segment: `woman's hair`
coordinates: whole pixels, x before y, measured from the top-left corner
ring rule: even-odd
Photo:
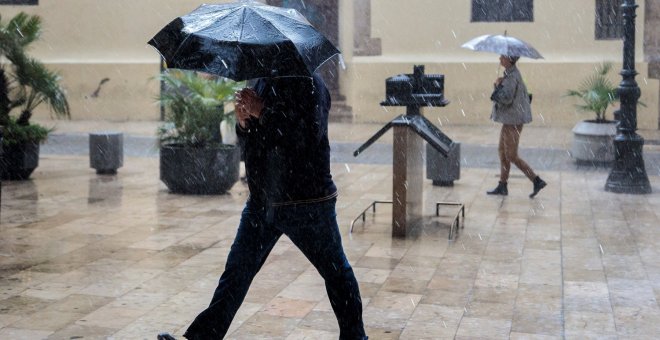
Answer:
[[[515,65],[518,60],[519,60],[520,56],[505,56],[511,63]]]

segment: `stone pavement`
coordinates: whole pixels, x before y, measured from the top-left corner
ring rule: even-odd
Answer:
[[[356,159],[346,156],[381,126],[377,124],[331,124],[330,132],[336,151],[332,170],[340,192],[337,208],[345,249],[357,275],[363,297],[365,323],[371,339],[653,339],[660,333],[660,175],[655,164],[648,173],[655,193],[643,196],[614,194],[603,191],[608,169],[575,166],[559,156],[570,142],[570,129],[531,127],[523,131],[522,146],[530,157],[540,150],[558,158],[551,162],[540,156],[532,162],[550,185],[535,199],[526,198],[532,186],[516,169],[512,173],[509,197],[493,197],[483,194],[497,182],[496,157],[497,126],[445,127],[444,131],[464,145],[461,179],[452,188],[436,187],[425,181],[425,211],[431,217],[436,200],[462,201],[467,205],[465,227],[453,243],[447,240],[451,209],[443,210],[439,218],[429,218],[420,233],[404,239],[390,238],[390,209],[385,205],[349,234],[350,221],[372,201],[391,198],[391,166],[387,161],[391,132],[381,142]],[[145,152],[152,144],[156,123],[58,122],[58,132],[44,148],[40,165],[29,182],[2,182],[0,236],[0,339],[153,339],[158,331],[168,330],[180,336],[194,316],[207,305],[227,256],[248,189],[240,182],[225,196],[185,196],[169,194],[158,178],[158,161],[154,152]],[[338,329],[321,280],[315,270],[287,238],[281,239],[255,280],[227,338],[232,339],[338,339]],[[97,176],[88,164],[85,133],[98,130],[120,130],[126,132],[127,156],[117,176]],[[658,131],[641,131],[650,144],[644,149],[648,166],[660,151],[653,141],[660,140]]]

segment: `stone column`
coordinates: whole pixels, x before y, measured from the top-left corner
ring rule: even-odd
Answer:
[[[394,137],[393,144],[393,204],[392,237],[405,237],[408,230],[414,227],[421,222],[423,214],[423,164],[424,141],[410,128],[406,126],[393,126]],[[420,108],[412,108],[418,112]],[[409,112],[411,107],[408,107]]]
[[[354,0],[354,20],[355,24],[354,29],[354,50],[353,52],[355,56],[369,56],[380,55],[382,54],[381,47],[381,42],[380,38],[371,38],[371,0]]]

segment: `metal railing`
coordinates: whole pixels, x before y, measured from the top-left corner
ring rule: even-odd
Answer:
[[[459,228],[462,229],[465,225],[465,204],[458,202],[435,202],[435,216],[438,217],[440,216],[440,206],[455,206],[460,207],[456,213],[453,218],[452,223],[450,227],[448,239],[453,240],[455,234],[458,234]],[[366,223],[366,213],[371,207],[372,213],[376,214],[376,204],[393,204],[393,201],[382,201],[378,200],[374,201],[363,210],[356,218],[352,220],[350,227],[350,233],[352,233],[356,222],[361,218],[363,223]]]

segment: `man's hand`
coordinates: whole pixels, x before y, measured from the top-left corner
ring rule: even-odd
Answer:
[[[245,88],[235,93],[236,101],[235,109],[239,125],[243,128],[247,127],[246,126],[247,121],[252,117],[256,118],[260,118],[262,110],[264,106],[263,101],[252,88]]]

